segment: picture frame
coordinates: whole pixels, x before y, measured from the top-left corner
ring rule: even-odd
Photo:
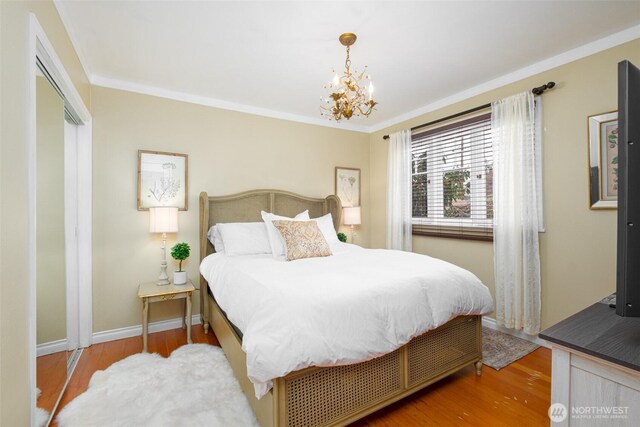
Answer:
[[[335,193],[340,199],[342,203],[342,207],[351,207],[360,206],[361,200],[361,171],[359,168],[335,167]]]
[[[185,154],[156,151],[138,150],[138,177],[137,210],[146,212],[150,207],[165,206],[176,206],[182,211],[188,210],[188,156]]]
[[[588,117],[589,177],[589,189],[590,209],[616,209],[617,205],[618,143],[617,137],[618,133],[618,111],[606,112]]]

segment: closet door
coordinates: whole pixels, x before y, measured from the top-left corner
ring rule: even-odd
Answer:
[[[41,392],[38,402],[38,406],[48,411],[52,410],[67,378],[67,361],[69,356],[67,346],[67,292],[65,244],[65,182],[64,141],[64,101],[44,76],[37,76],[36,81],[36,308],[36,328],[37,362],[36,383]]]
[[[36,78],[36,177],[35,181],[36,287],[36,385],[40,392],[36,405],[45,411],[38,411],[41,418],[39,425],[53,412],[65,386],[78,350],[77,244],[75,237],[77,218],[75,198],[76,164],[74,160],[74,149],[75,139],[69,137],[69,132],[74,130],[75,126],[68,123],[69,118],[65,113],[64,100],[44,74]]]
[[[30,129],[28,135],[28,182],[29,268],[27,272],[29,287],[29,378],[32,405],[30,409],[31,425],[44,426],[50,422],[84,346],[90,346],[92,341],[92,209],[92,126],[91,115],[36,17],[31,14],[29,25],[30,36],[29,50],[33,62],[28,70],[30,81],[28,95]]]

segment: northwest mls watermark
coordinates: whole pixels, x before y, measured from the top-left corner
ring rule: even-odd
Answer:
[[[572,419],[595,420],[611,420],[628,419],[629,406],[572,406],[570,411],[563,403],[553,403],[548,410],[548,415],[552,422],[563,422],[569,417]]]

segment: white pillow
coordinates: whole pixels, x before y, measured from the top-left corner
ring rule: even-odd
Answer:
[[[331,212],[321,217],[312,219],[312,220],[317,222],[319,228],[328,244],[331,245],[331,244],[339,242],[336,231],[333,224]]]
[[[298,214],[293,218],[286,217],[277,215],[263,211],[260,212],[266,227],[268,238],[273,256],[277,257],[285,255],[285,251],[286,249],[284,239],[280,233],[272,223],[273,220],[309,220],[310,218],[307,210]]]
[[[220,231],[217,225],[213,225],[209,230],[207,235],[209,240],[215,249],[216,253],[224,253],[225,251],[223,241],[221,236]]]
[[[253,223],[227,223],[217,224],[223,242],[225,255],[230,256],[265,254],[271,253],[271,248],[265,224],[261,222],[255,222]]]

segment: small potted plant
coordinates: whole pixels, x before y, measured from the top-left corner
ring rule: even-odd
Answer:
[[[182,242],[174,245],[171,249],[171,255],[175,260],[179,261],[179,269],[174,272],[174,285],[182,285],[187,283],[187,272],[182,270],[182,263],[185,259],[189,257],[190,253],[190,246],[186,243]]]

